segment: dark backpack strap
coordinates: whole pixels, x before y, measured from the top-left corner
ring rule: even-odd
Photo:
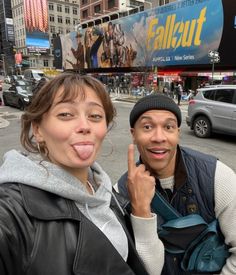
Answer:
[[[151,205],[152,208],[155,213],[160,215],[164,220],[168,221],[173,219],[178,218],[182,216],[178,211],[176,211],[174,207],[168,202],[157,192],[155,192],[155,194],[152,200]]]

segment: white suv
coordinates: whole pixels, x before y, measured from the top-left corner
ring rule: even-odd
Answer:
[[[188,112],[186,119],[187,124],[194,132],[197,137],[203,138],[210,137],[212,132],[217,132],[232,135],[236,135],[236,85],[214,85],[199,89],[198,89],[195,97],[189,101]]]

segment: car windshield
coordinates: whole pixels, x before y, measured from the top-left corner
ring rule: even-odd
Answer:
[[[36,79],[42,79],[40,78],[44,77],[44,73],[35,73],[33,74]]]
[[[25,86],[16,86],[16,89],[18,93],[26,95],[32,95],[32,92],[29,86],[23,85]]]

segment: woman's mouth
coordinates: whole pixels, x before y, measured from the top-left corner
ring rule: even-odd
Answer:
[[[76,144],[74,145],[73,146],[74,150],[76,151],[80,159],[81,158],[82,160],[86,160],[91,157],[94,151],[94,144]]]

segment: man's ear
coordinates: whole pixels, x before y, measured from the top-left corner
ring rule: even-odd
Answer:
[[[132,136],[133,144],[137,145],[136,144],[135,133],[135,129],[134,128],[130,128],[130,132]]]
[[[38,124],[34,123],[32,125],[32,131],[35,138],[38,143],[41,142],[45,141],[43,139],[43,137],[40,130],[40,126]]]

